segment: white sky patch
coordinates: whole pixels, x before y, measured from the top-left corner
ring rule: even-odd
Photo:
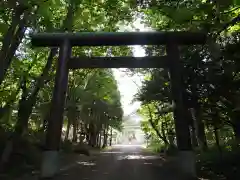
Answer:
[[[114,74],[116,79],[118,83],[118,88],[121,94],[121,102],[123,107],[124,113],[124,115],[128,115],[133,112],[137,110],[140,106],[140,102],[136,102],[132,103],[133,98],[136,93],[138,92],[138,88],[141,87],[141,80],[139,76],[137,75],[130,77],[124,72],[122,72],[123,68],[121,69],[113,69]]]
[[[141,102],[136,102],[132,103],[134,96],[138,91],[142,84],[142,78],[137,75],[130,77],[123,72],[124,69],[113,69],[114,74],[116,79],[118,83],[118,87],[121,94],[121,100],[124,112],[125,117],[126,116],[132,113],[136,112],[136,111],[140,106]],[[132,31],[130,32],[137,31],[142,31],[140,32],[147,31],[152,31],[151,29],[146,27],[142,24],[141,23],[141,19],[137,18],[135,22],[133,24],[134,28],[133,28],[129,26],[122,27],[120,31]],[[144,57],[145,55],[145,51],[143,47],[138,45],[134,46],[130,46],[133,48],[133,53],[135,57]]]

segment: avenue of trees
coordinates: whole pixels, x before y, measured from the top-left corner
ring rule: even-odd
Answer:
[[[122,27],[133,23],[136,17],[140,18],[145,25],[157,31],[205,31],[209,37],[205,46],[198,46],[180,47],[182,80],[184,88],[184,104],[186,108],[185,117],[189,123],[192,145],[195,150],[206,151],[215,144],[219,151],[223,151],[223,144],[229,143],[237,145],[240,139],[240,101],[239,97],[240,77],[239,71],[240,65],[239,42],[240,0],[118,0],[1,0],[0,5],[0,137],[1,169],[11,162],[17,162],[15,158],[30,159],[38,159],[28,157],[34,155],[32,146],[41,148],[45,141],[44,137],[48,123],[46,120],[48,116],[52,97],[58,52],[58,48],[35,48],[31,46],[29,34],[37,32],[94,32],[98,31],[115,32]],[[120,101],[120,95],[112,70],[104,69],[81,69],[69,72],[69,81],[64,116],[64,126],[62,142],[76,142],[85,139],[90,146],[97,147],[106,145],[111,128],[120,130],[123,113]],[[172,103],[170,78],[167,69],[135,69],[133,73],[139,72],[146,76],[143,85],[136,98],[143,103],[140,112],[144,118],[142,125],[143,130],[155,141],[161,141],[166,145],[174,143],[174,124],[172,111],[174,107]],[[95,48],[83,47],[72,49],[73,56],[111,56],[132,55],[130,47],[93,47]],[[145,46],[147,56],[165,55],[165,47]]]
[[[183,99],[186,112],[183,112],[189,124],[190,135],[192,148],[198,152],[208,152],[212,149],[215,149],[212,155],[221,154],[226,151],[231,151],[238,146],[240,137],[240,103],[239,99],[240,77],[239,51],[240,43],[239,24],[240,16],[239,1],[225,1],[221,0],[217,1],[212,0],[166,1],[156,1],[146,2],[141,4],[144,12],[145,22],[150,27],[155,30],[182,30],[191,31],[198,30],[208,33],[208,40],[205,46],[196,46],[180,47],[181,65],[180,69],[182,73],[183,93]],[[170,77],[168,69],[141,69],[137,70],[146,77],[141,88],[135,98],[143,103],[138,111],[143,117],[142,128],[153,147],[159,150],[175,144],[175,133],[173,109]],[[234,159],[240,156],[234,155],[231,161],[229,156],[227,162],[218,156],[218,170],[223,172],[228,171],[227,177],[231,179],[235,178],[236,172],[232,170],[240,166]],[[145,46],[146,54],[151,56],[156,55],[161,56],[166,55],[165,47]]]
[[[46,129],[48,125],[47,118],[49,114],[53,90],[58,52],[58,48],[35,48],[31,46],[30,39],[30,34],[37,32],[61,32],[102,31],[111,32],[118,31],[120,25],[131,21],[135,11],[130,7],[128,2],[107,0],[108,1],[70,0],[4,0],[0,2],[0,115],[0,168],[5,170],[8,164],[18,166],[15,160],[31,163],[40,157],[29,157],[34,155],[34,151],[44,149]],[[105,147],[110,139],[112,128],[120,131],[123,113],[120,100],[120,95],[115,78],[111,69],[80,69],[69,72],[69,80],[64,113],[64,121],[62,139],[62,146],[64,149],[64,144],[86,141],[89,146],[96,147]],[[71,51],[73,56],[92,56],[125,55],[131,53],[130,48],[126,47],[117,48],[97,47],[93,48],[85,47],[80,48],[75,48]]]

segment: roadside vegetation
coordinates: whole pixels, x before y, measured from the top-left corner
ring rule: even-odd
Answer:
[[[240,60],[239,41],[240,1],[214,0],[151,0],[147,1],[119,0],[91,1],[87,0],[1,0],[0,5],[0,150],[1,157],[0,162],[1,174],[10,174],[17,176],[22,173],[39,169],[41,158],[41,153],[45,148],[45,133],[48,126],[47,118],[51,104],[58,50],[54,48],[33,48],[30,43],[30,33],[41,32],[94,32],[99,31],[114,32],[119,31],[122,27],[131,26],[136,19],[140,19],[145,26],[157,31],[205,31],[208,35],[208,42],[202,46],[180,47],[181,63],[183,67],[184,103],[187,109],[184,113],[189,124],[192,147],[196,153],[199,176],[209,177],[213,179],[240,179],[239,143],[240,139]],[[64,116],[64,123],[62,133],[61,150],[65,152],[76,152],[88,155],[88,148],[103,148],[112,143],[112,130],[121,130],[122,126],[123,112],[116,80],[111,69],[81,69],[70,72]],[[142,128],[146,135],[149,147],[158,152],[168,149],[169,155],[174,155],[176,143],[170,78],[167,70],[159,69],[130,69],[130,73],[141,73],[145,78],[143,85],[135,98],[143,103],[138,112],[143,116]],[[131,47],[108,47],[98,48],[81,47],[73,49],[72,56],[132,56]],[[165,56],[165,47],[144,46],[147,56]]]

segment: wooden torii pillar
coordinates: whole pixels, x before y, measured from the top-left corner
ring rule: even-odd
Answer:
[[[185,117],[185,109],[183,101],[183,93],[180,58],[178,47],[180,45],[204,44],[206,40],[206,33],[186,32],[125,32],[107,33],[103,32],[91,33],[84,32],[86,33],[40,33],[31,35],[33,46],[56,47],[60,47],[60,51],[57,68],[51,108],[48,120],[48,126],[46,138],[46,150],[43,155],[42,172],[41,177],[50,177],[55,175],[58,169],[57,165],[59,145],[60,143],[63,120],[63,115],[68,79],[68,69],[89,68],[119,68],[123,67],[130,68],[169,68],[171,79],[171,84],[174,107],[174,115],[177,143],[179,151],[179,166],[183,172],[187,173],[191,176],[195,176],[195,163],[192,151],[189,129],[187,120]],[[167,53],[167,57],[140,57],[142,58],[130,57],[71,57],[71,48],[74,46],[125,46],[128,45],[166,45]]]

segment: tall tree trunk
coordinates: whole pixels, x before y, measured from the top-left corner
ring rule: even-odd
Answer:
[[[197,87],[196,82],[192,82],[191,90],[192,92],[192,107],[190,110],[195,126],[197,137],[197,139],[198,143],[202,150],[204,150],[204,151],[208,149],[206,137],[204,124],[201,118],[201,106],[200,108],[198,100],[199,98],[197,92]]]
[[[238,142],[240,142],[240,112],[239,111],[235,111],[232,118],[233,125],[233,129],[235,137]]]
[[[195,126],[196,130],[197,138],[198,143],[202,150],[206,150],[208,149],[206,137],[204,124],[202,120],[201,119],[201,115],[200,117],[201,112],[200,111],[200,107],[196,107],[199,105],[195,105],[195,108],[191,108],[192,119],[193,119]]]
[[[26,78],[24,77],[21,83],[22,92],[22,96],[20,101],[19,104],[18,116],[18,120],[15,126],[15,130],[8,141],[7,142],[3,151],[1,158],[0,168],[3,168],[6,163],[8,162],[10,157],[13,150],[17,150],[18,149],[17,145],[25,129],[24,127],[25,127],[28,125],[24,122],[23,121],[22,116],[24,116],[24,111],[23,107],[28,104],[25,104],[27,96],[26,82]]]
[[[92,147],[96,147],[97,134],[96,133],[92,133],[91,136],[91,145]]]
[[[97,133],[96,138],[96,147],[98,147],[99,141],[99,133]]]
[[[92,145],[90,146],[95,147],[96,145],[97,134],[96,133],[96,128],[94,124],[92,122],[89,127],[90,134],[90,138],[89,145]]]
[[[212,127],[213,125],[213,131],[215,138],[216,145],[220,153],[221,153],[221,150],[219,138],[219,134],[218,130],[219,130],[218,122],[218,118],[220,118],[218,112],[217,112],[212,109],[211,108],[211,112],[214,112],[212,116],[213,123]]]
[[[184,174],[188,174],[191,178],[195,178],[196,176],[196,165],[195,160],[194,153],[192,150],[191,140],[189,128],[189,123],[186,118],[184,113],[186,112],[186,109],[183,98],[183,93],[184,91],[183,86],[182,71],[183,69],[180,58],[180,53],[178,48],[178,44],[175,44],[177,43],[172,41],[168,43],[166,47],[167,55],[169,59],[170,63],[169,72],[170,72],[171,86],[172,97],[174,106],[174,118],[177,143],[178,151],[179,149],[178,156],[178,167]]]
[[[202,150],[203,149],[204,151],[208,149],[207,141],[206,137],[204,124],[201,119],[197,116],[196,117],[196,125],[197,123],[196,128],[197,132],[198,142]]]
[[[72,142],[77,142],[77,126],[76,119],[74,119],[73,122],[73,137]]]
[[[17,145],[17,139],[21,138],[22,134],[28,129],[28,121],[30,116],[32,112],[33,107],[35,104],[37,99],[37,95],[40,89],[43,85],[46,77],[52,65],[53,58],[55,54],[51,51],[50,55],[49,55],[47,63],[41,75],[38,79],[36,85],[31,94],[28,98],[27,96],[27,92],[26,87],[25,87],[23,91],[21,100],[19,101],[18,118],[15,126],[15,130],[13,134],[11,139],[8,142],[3,152],[2,156],[1,163],[4,164],[8,161],[13,149],[8,147],[13,146],[14,146],[15,142]],[[24,86],[27,86],[26,85],[25,83],[24,81]]]
[[[78,120],[77,122],[78,118],[76,121],[76,129],[77,138],[78,140],[78,135],[81,131],[80,132],[80,128],[79,125],[80,127]]]
[[[30,95],[27,98],[27,95],[21,99],[19,105],[18,119],[17,123],[16,128],[21,128],[17,131],[22,132],[27,128],[28,121],[31,114],[34,106],[36,103],[38,93],[43,86],[46,78],[48,75],[52,65],[56,50],[54,50],[50,52],[47,63],[46,64],[41,75],[38,78],[35,87],[32,91]]]
[[[110,129],[111,127],[110,134],[110,146],[112,146],[112,139],[113,131],[111,126]]]
[[[108,136],[108,125],[105,125],[103,135],[104,135],[103,140],[103,146],[101,147],[105,148],[107,146]]]
[[[188,119],[189,123],[190,132],[191,136],[191,143],[193,147],[194,148],[198,146],[198,144],[196,132],[196,125],[195,120],[192,115],[191,110],[192,109],[188,109],[186,112],[186,118]]]
[[[168,145],[169,143],[166,137],[164,138],[161,134],[159,130],[157,128],[153,121],[149,119],[150,124],[155,132],[159,138],[160,139],[166,144],[164,145]]]
[[[219,140],[219,136],[218,129],[215,125],[214,127],[214,131],[213,129],[215,138],[216,145],[219,151],[220,153],[221,151],[220,143]]]
[[[87,141],[89,146],[90,144],[90,136],[89,125],[87,124],[83,125],[85,126],[85,132],[86,132],[85,134],[86,138],[85,136],[86,139],[86,143]]]
[[[8,30],[4,36],[3,41],[3,45],[0,52],[0,64],[1,62],[0,69],[0,84],[3,82],[4,78],[9,67],[11,63],[13,57],[16,51],[24,36],[24,35],[26,28],[27,21],[29,18],[29,16],[30,12],[23,12],[27,9],[25,7],[20,4],[16,6],[14,11],[13,12],[12,22]],[[21,18],[22,14],[24,16]]]
[[[69,135],[71,124],[70,120],[68,119],[66,132],[65,136],[65,140],[63,141],[68,141],[69,137]]]
[[[193,148],[198,147],[198,143],[197,139],[196,130],[193,124],[191,127],[190,125],[191,132],[190,130],[191,134],[191,138],[192,146],[195,147]]]
[[[45,150],[43,154],[43,157],[41,171],[41,178],[45,178],[54,176],[58,170],[58,165],[57,161],[59,160],[59,152],[62,133],[63,119],[63,115],[66,97],[67,88],[68,84],[68,76],[69,70],[67,67],[67,63],[70,58],[71,54],[71,48],[70,44],[68,40],[64,40],[64,41],[61,45],[60,50],[56,73],[55,82],[50,112],[48,119],[48,126],[46,135],[46,139]]]
[[[99,138],[99,142],[98,146],[101,147],[102,143],[102,131],[100,129]]]
[[[52,65],[54,57],[57,53],[57,48],[52,48],[49,54],[46,65],[45,66],[42,73],[38,78],[36,84],[29,97],[20,100],[19,107],[18,120],[16,124],[16,128],[15,132],[20,132],[18,133],[21,137],[21,133],[27,128],[28,121],[31,114],[33,108],[36,103],[38,93],[43,86],[46,78],[48,75]],[[20,20],[18,29],[16,35],[17,36],[14,40],[10,47],[10,53],[6,54],[5,55],[7,60],[9,61],[5,61],[10,63],[13,56],[22,39],[24,35],[25,29],[25,22],[28,16],[27,17],[28,14],[26,13],[22,20]],[[67,22],[63,25],[62,29],[66,29],[66,25],[67,23],[68,26],[69,22]],[[67,15],[66,19],[67,19],[71,16],[73,12],[71,12]],[[0,85],[3,79],[1,79],[1,68],[0,71]],[[0,57],[4,57],[4,53],[0,53]],[[9,36],[6,36],[6,40],[7,38]],[[4,49],[2,47],[1,51]],[[10,31],[9,34],[11,34]],[[8,42],[7,39],[6,42]]]
[[[62,127],[63,121],[63,115],[65,102],[66,94],[68,83],[68,75],[69,71],[67,67],[67,62],[71,55],[71,49],[69,41],[65,40],[61,45],[58,62],[57,67],[56,75],[52,101],[51,107],[50,114],[48,118],[48,126],[46,136],[46,150],[44,151],[41,169],[41,178],[47,178],[52,177],[56,174],[58,170],[59,150],[60,146],[59,145],[61,138]],[[73,18],[75,10],[75,5],[76,1],[71,0],[69,6],[67,10],[67,15],[63,24],[64,31],[72,31]]]
[[[165,132],[165,128],[167,127],[163,126],[166,124],[162,122],[161,125],[161,133],[164,140],[165,138],[166,142],[168,142],[169,145],[170,143],[167,139],[166,133]]]
[[[234,135],[237,141],[240,141],[240,122],[235,122],[233,126]],[[239,120],[238,119],[238,121],[239,121]]]
[[[166,144],[164,145],[168,145],[170,143],[168,142],[166,136],[165,138],[163,137],[158,129],[153,121],[152,113],[150,108],[151,107],[147,106],[148,108],[148,112],[150,117],[149,122],[152,127],[156,133],[159,138],[160,139]]]

